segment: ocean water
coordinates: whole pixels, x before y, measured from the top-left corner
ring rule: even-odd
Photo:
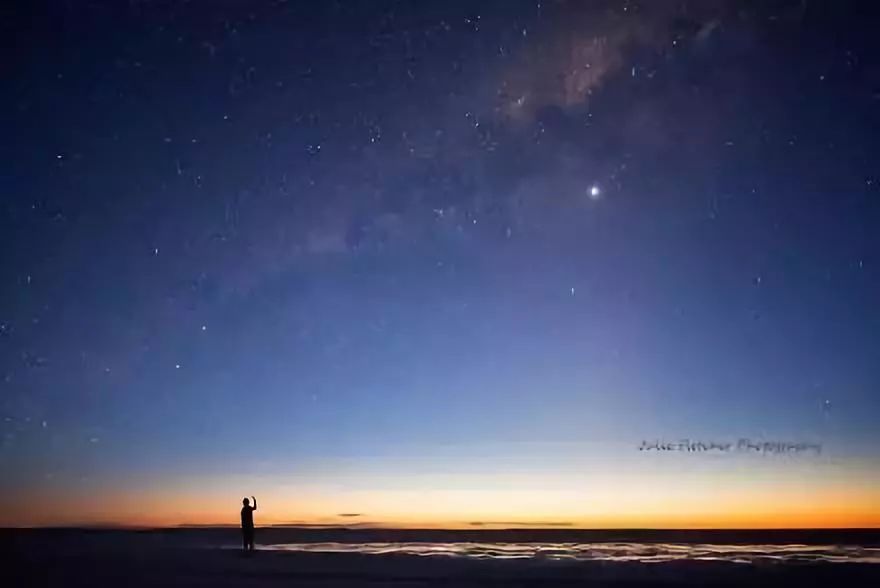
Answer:
[[[526,559],[557,561],[594,561],[659,563],[677,561],[710,561],[749,564],[772,563],[863,563],[880,564],[880,548],[848,545],[807,545],[799,544],[777,545],[739,545],[680,543],[490,543],[465,542],[445,543],[410,542],[388,543],[349,543],[325,542],[321,543],[289,543],[270,545],[261,545],[259,549],[296,552],[353,553],[373,555],[397,554],[430,557],[445,557],[487,560]]]

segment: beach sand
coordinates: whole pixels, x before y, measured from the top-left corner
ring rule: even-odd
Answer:
[[[369,555],[354,553],[309,553],[262,550],[247,556],[234,547],[238,537],[234,529],[170,532],[92,531],[72,530],[2,530],[0,536],[4,553],[11,554],[11,586],[268,586],[365,587],[454,587],[640,586],[880,586],[880,565],[860,563],[794,563],[761,565],[691,560],[649,564],[640,562],[506,560],[502,559],[480,560],[450,557],[425,557],[395,554]],[[335,530],[331,535],[335,540],[348,535]],[[265,540],[274,533],[262,533]]]

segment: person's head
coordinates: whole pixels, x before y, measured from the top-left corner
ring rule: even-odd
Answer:
[[[249,504],[249,500],[248,498],[244,498],[242,501],[242,502],[244,506],[248,506]]]

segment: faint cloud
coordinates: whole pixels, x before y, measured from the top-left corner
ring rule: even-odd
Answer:
[[[573,526],[574,522],[547,522],[543,521],[533,522],[505,521],[475,521],[467,523],[471,526],[490,526],[521,527],[537,527],[541,528],[552,527],[566,527]]]
[[[338,529],[342,530],[349,529],[376,528],[383,528],[387,526],[381,522],[369,521],[346,523],[321,523],[299,522],[291,522],[275,523],[266,526],[273,528],[290,528],[313,529]]]
[[[345,253],[348,250],[344,231],[340,229],[317,229],[309,232],[307,236],[307,249],[309,253],[320,254]]]

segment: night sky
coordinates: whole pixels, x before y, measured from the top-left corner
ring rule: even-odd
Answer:
[[[438,526],[568,524],[579,526],[880,526],[880,43],[871,3],[796,1],[316,1],[133,1],[44,2],[3,9],[2,124],[0,235],[0,525],[235,523],[242,495],[258,496],[257,523],[350,523]],[[821,443],[821,455],[700,455],[638,451],[642,441],[743,439]]]

